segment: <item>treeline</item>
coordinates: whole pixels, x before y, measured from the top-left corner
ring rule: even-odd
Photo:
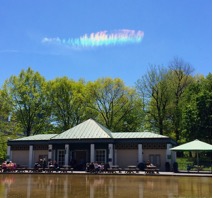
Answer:
[[[33,71],[30,67],[26,70],[22,70],[18,76],[11,76],[4,84],[0,92],[0,129],[2,141],[9,137],[12,138],[18,135],[31,136],[29,135],[48,133],[60,133],[90,118],[94,119],[112,131],[116,132],[150,131],[169,136],[173,138],[180,143],[197,139],[210,143],[212,140],[212,76],[210,72],[207,76],[192,76],[193,69],[189,64],[176,57],[167,67],[159,66],[150,66],[146,74],[136,81],[135,87],[127,87],[122,80],[118,78],[100,78],[93,82],[87,82],[83,80],[75,81],[66,77],[62,77],[47,81],[39,72]]]

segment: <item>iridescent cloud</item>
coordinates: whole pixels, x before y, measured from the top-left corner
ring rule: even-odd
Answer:
[[[50,38],[46,37],[42,39],[42,43],[50,43],[63,45],[72,47],[77,48],[86,48],[104,46],[120,45],[138,43],[142,42],[143,36],[144,36],[144,32],[143,31],[139,31],[126,29],[121,29],[123,30],[111,31],[113,32],[103,31],[89,34],[86,34],[78,38],[73,38],[63,39],[58,37],[54,38]]]

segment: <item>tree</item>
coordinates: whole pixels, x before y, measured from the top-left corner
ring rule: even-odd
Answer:
[[[80,80],[81,81],[76,82],[67,78],[68,77],[64,77],[62,78],[57,78],[53,80],[48,82],[47,90],[46,91],[48,96],[48,100],[51,106],[52,114],[51,112],[53,122],[56,126],[57,131],[64,131],[80,123],[86,119],[87,117],[86,109],[84,105],[85,101],[85,86],[84,81]]]
[[[2,92],[0,89],[0,162],[6,159],[7,142],[8,135],[10,134],[8,123],[9,111],[9,106],[7,105],[6,104],[4,100],[2,100]]]
[[[141,115],[142,104],[140,99],[136,97],[135,90],[125,86],[122,80],[118,78],[114,79],[108,78],[97,79],[95,82],[89,82],[87,85],[88,97],[91,100],[87,103],[87,107],[89,107],[93,113],[96,113],[96,116],[100,123],[104,124],[108,128],[113,131],[126,131],[137,130],[140,125],[142,113]]]
[[[145,112],[146,112],[148,120],[152,130],[156,131],[157,130],[162,136],[165,132],[166,126],[165,126],[167,115],[167,109],[169,104],[170,96],[169,88],[168,83],[167,69],[164,67],[151,65],[147,73],[138,80],[137,80],[136,84],[136,88],[141,97],[142,97],[144,104],[146,104]]]
[[[185,95],[185,105],[182,111],[183,116],[183,123],[182,130],[183,130],[186,141],[191,141],[197,139],[207,142],[211,144],[212,140],[212,76],[210,73],[206,78],[201,76],[195,79],[195,81],[189,86],[184,95]]]
[[[186,89],[192,81],[192,79],[191,75],[193,71],[193,69],[191,65],[183,60],[179,58],[174,58],[173,61],[170,62],[169,67],[169,73],[171,88],[171,93],[173,93],[173,102],[174,110],[171,117],[173,123],[175,136],[176,136],[176,141],[178,141],[180,137],[181,119],[181,109],[180,104],[183,94],[184,93]]]
[[[11,110],[10,114],[17,124],[17,128],[18,126],[22,130],[24,135],[28,136],[40,133],[47,133],[50,125],[49,118],[49,111],[46,98],[45,89],[46,84],[45,80],[38,72],[34,72],[30,67],[26,71],[22,70],[18,76],[12,76],[7,80],[5,82],[3,86],[2,95],[4,102],[5,100],[10,107],[11,105]]]

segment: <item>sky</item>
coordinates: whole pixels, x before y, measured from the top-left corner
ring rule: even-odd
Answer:
[[[23,69],[25,70],[29,67],[38,72],[48,80],[64,76],[77,81],[80,79],[87,81],[94,81],[100,78],[108,77],[115,78],[121,78],[127,86],[134,86],[137,80],[144,76],[151,65],[155,65],[168,66],[171,61],[176,57],[180,58],[191,65],[195,69],[193,75],[200,74],[205,76],[212,71],[212,0],[206,0],[100,0],[38,0],[34,1],[26,0],[0,0],[0,87],[12,75],[18,75]]]

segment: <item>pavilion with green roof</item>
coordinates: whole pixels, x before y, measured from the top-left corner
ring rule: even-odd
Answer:
[[[169,161],[170,165],[176,159],[170,149],[177,144],[176,142],[167,136],[160,135],[152,132],[112,132],[101,124],[91,119],[90,119],[70,129],[59,134],[42,134],[20,138],[8,141],[8,146],[7,153],[8,159],[13,161],[20,165],[24,165],[29,167],[33,167],[35,162],[45,158],[48,161],[57,161],[60,166],[67,165],[71,165],[80,170],[84,167],[87,162],[92,162],[96,161],[100,163],[108,163],[111,165],[118,165],[123,168],[129,165],[137,165],[140,163],[144,163],[148,160],[160,168],[160,170],[165,170],[165,163]]]

